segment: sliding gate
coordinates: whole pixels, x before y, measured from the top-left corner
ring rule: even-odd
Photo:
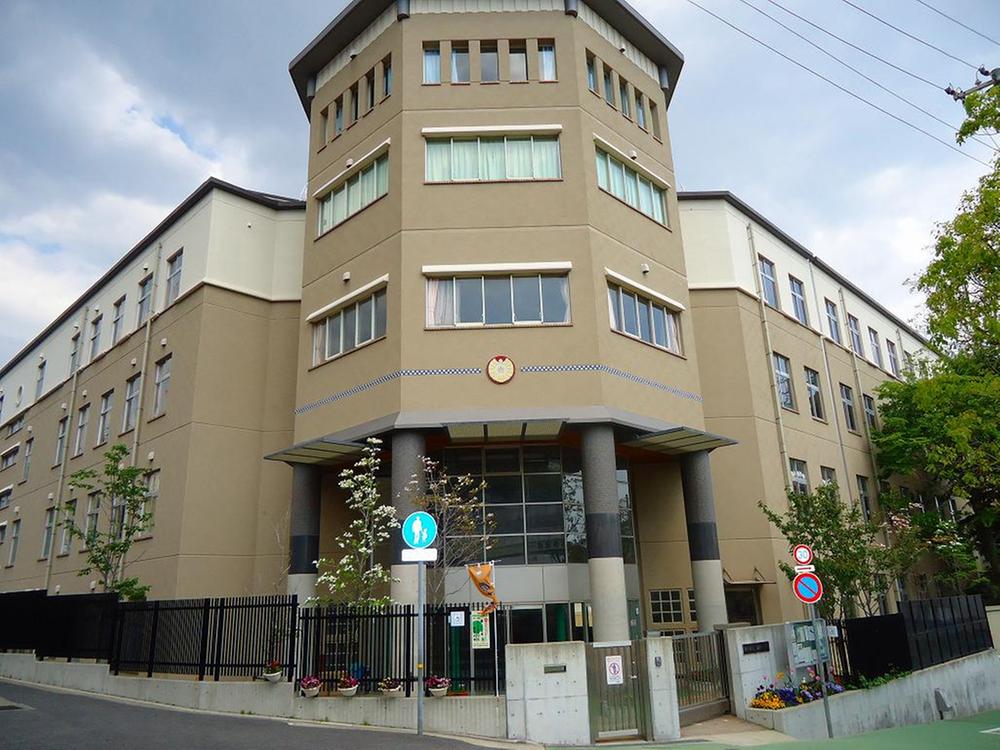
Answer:
[[[644,640],[588,644],[586,649],[589,708],[592,741],[615,739],[648,739],[650,735],[649,728],[649,709],[648,682],[646,674],[646,649]]]
[[[730,712],[729,679],[723,631],[704,633],[673,637],[673,643],[680,718],[680,724],[685,726]]]

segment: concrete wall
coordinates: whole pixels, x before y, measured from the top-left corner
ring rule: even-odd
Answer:
[[[297,696],[290,683],[246,682],[199,682],[190,680],[116,676],[110,673],[107,665],[40,661],[30,654],[0,654],[0,677],[185,708],[227,713],[247,714],[381,727],[416,728],[416,699],[400,697],[304,698]],[[426,699],[425,726],[427,732],[471,735],[504,739],[507,735],[504,697],[481,697]]]
[[[733,713],[742,718],[748,718],[748,705],[753,698],[759,685],[775,682],[777,673],[788,671],[787,645],[784,633],[784,623],[751,627],[730,627],[725,629],[727,658],[730,668],[730,699]],[[743,644],[766,642],[770,645],[767,651],[748,655],[743,653]]]
[[[511,645],[506,646],[507,722],[509,738],[555,745],[589,745],[591,740],[585,648],[583,641],[545,644]],[[545,665],[565,665],[565,672],[545,673]]]
[[[995,649],[912,673],[877,688],[848,692],[829,698],[835,737],[851,736],[886,728],[931,722],[940,718],[935,701],[935,689],[942,690],[953,709],[955,718],[1000,708],[1000,655]],[[823,705],[817,703],[775,711],[763,709],[746,709],[745,716],[750,721],[803,740],[817,740],[827,738]]]
[[[680,729],[679,704],[677,691],[676,672],[674,657],[673,642],[672,638],[652,638],[646,640],[647,673],[650,705],[650,724],[653,736],[648,739],[655,741],[664,741],[680,739]]]
[[[988,621],[992,637],[994,648],[1000,647],[1000,604],[994,606],[986,607]]]

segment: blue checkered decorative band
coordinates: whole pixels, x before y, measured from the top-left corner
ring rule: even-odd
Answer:
[[[295,408],[295,414],[300,415],[366,391],[383,384],[404,377],[454,376],[475,375],[483,375],[483,368],[467,368],[413,369],[399,370],[379,377],[346,390],[335,393],[320,400]]]
[[[577,372],[599,372],[607,374],[670,393],[681,398],[702,402],[702,396],[688,391],[600,363],[591,363],[589,364],[542,365],[525,366],[521,368],[521,373],[554,373]]]

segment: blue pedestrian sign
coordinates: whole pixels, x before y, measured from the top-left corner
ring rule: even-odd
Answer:
[[[401,528],[403,540],[412,549],[424,549],[430,546],[435,541],[437,534],[437,523],[433,516],[423,511],[417,511],[409,515],[403,523]]]

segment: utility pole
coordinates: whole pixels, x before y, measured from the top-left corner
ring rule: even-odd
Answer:
[[[1000,85],[1000,67],[989,70],[984,66],[980,67],[978,72],[989,80],[983,81],[977,80],[974,86],[965,90],[957,90],[950,85],[943,91],[957,101],[964,100],[969,94],[987,89],[993,86]]]

